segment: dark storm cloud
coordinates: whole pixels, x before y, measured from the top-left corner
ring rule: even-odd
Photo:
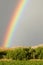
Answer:
[[[18,1],[16,0],[0,0],[0,45],[4,44],[3,43],[3,39],[5,35],[4,34],[7,28],[6,28],[8,25],[10,18],[12,14],[11,14],[14,8],[15,9],[16,8]]]
[[[18,25],[18,27],[14,35],[11,46],[21,45],[25,46],[23,45],[27,46],[30,45],[34,45],[38,44],[43,43],[43,0],[31,0],[31,2],[26,5],[26,8],[25,8],[19,21],[20,21]],[[15,6],[16,7],[18,2],[20,1],[16,0],[0,0],[0,45],[3,44],[3,39],[5,35],[4,34],[6,30],[6,26],[7,27],[13,11],[14,8],[15,10]]]

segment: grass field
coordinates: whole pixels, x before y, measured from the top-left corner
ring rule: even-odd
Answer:
[[[12,60],[6,61],[8,60],[5,61],[1,60],[0,63],[0,65],[43,65],[43,60],[26,60],[28,61],[24,60],[25,61],[21,60],[23,61],[16,60]]]

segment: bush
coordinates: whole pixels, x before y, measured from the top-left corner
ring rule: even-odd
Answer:
[[[43,47],[39,47],[34,49],[29,47],[30,48],[18,48],[11,50],[3,50],[5,51],[0,50],[0,59],[4,58],[8,59],[21,60],[22,60],[35,59],[43,59]]]

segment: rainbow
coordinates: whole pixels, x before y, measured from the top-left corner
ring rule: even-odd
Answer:
[[[28,2],[30,0],[20,0],[20,1],[15,10],[12,16],[9,24],[7,28],[7,30],[5,34],[3,46],[3,48],[7,48],[10,47],[11,42],[12,38],[12,36],[16,33],[14,33],[16,29],[17,25],[18,27],[19,19],[23,11],[25,6]]]

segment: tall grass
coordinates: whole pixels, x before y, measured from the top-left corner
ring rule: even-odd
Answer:
[[[17,60],[13,60],[11,61],[0,61],[0,65],[43,65],[43,61],[27,61],[25,60],[26,61],[21,60],[23,61]]]

